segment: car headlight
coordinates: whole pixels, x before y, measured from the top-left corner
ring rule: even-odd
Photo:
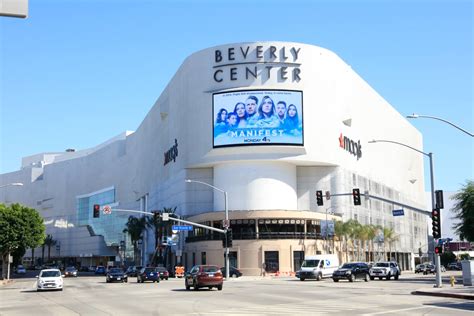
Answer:
[[[346,271],[346,274],[349,275],[351,274],[351,271]]]

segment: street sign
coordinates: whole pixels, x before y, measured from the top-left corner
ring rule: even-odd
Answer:
[[[393,210],[392,212],[394,217],[395,216],[404,216],[404,210],[402,209],[397,209],[399,210]]]
[[[172,228],[172,230],[181,231],[191,231],[193,230],[193,226],[185,225],[173,225]]]
[[[103,208],[103,213],[107,215],[111,214],[112,210],[110,206],[111,205],[105,205]]]
[[[162,212],[162,221],[169,221],[169,213],[164,212],[163,214]]]

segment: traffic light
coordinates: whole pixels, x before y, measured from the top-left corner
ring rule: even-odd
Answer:
[[[441,227],[440,210],[438,209],[433,209],[432,212],[432,229],[433,237],[434,239],[438,239],[441,238]]]
[[[354,205],[361,205],[360,190],[358,188],[354,188],[353,191],[353,199]]]
[[[435,248],[435,254],[442,254],[443,250],[443,247],[442,246],[438,246],[436,247]]]
[[[441,190],[435,190],[435,196],[436,208],[439,209],[443,209],[444,207],[443,195],[443,191]]]
[[[99,218],[100,216],[100,205],[98,204],[94,204],[93,207],[93,217],[95,218]]]
[[[230,229],[229,228],[223,236],[222,241],[223,248],[231,248],[232,246],[232,230]]]
[[[322,191],[318,190],[317,192],[316,190],[316,196],[317,204],[318,206],[322,206],[323,204],[323,196]]]

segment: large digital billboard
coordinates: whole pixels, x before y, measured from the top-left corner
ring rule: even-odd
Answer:
[[[303,98],[302,91],[286,90],[247,90],[243,91],[231,91],[213,94],[213,147],[260,145],[304,145],[303,130]]]

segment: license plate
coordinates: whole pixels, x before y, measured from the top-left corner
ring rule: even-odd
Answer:
[[[117,280],[121,280],[120,276],[119,278],[118,276]]]
[[[150,276],[153,276],[155,274],[151,273],[150,272]]]
[[[214,273],[209,273],[210,278],[211,277],[214,277]]]

